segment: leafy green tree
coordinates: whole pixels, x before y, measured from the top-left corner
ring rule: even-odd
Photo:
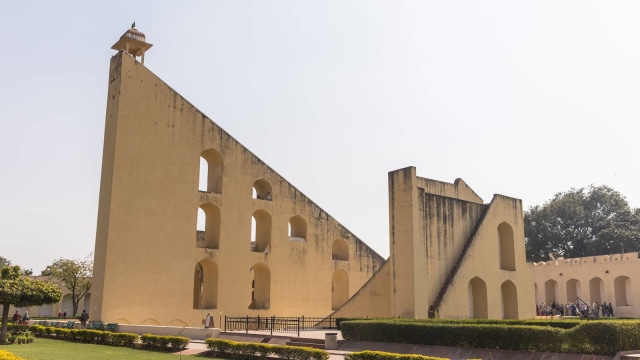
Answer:
[[[84,259],[80,260],[65,259],[61,258],[57,260],[52,264],[48,266],[42,271],[41,275],[48,276],[52,276],[54,280],[59,282],[69,290],[72,298],[72,316],[75,317],[78,311],[80,301],[90,292],[92,285],[92,274],[93,266],[92,253]]]
[[[1,256],[0,257],[0,269],[7,266],[11,266],[13,264],[9,260]],[[22,269],[22,275],[33,275],[33,270],[31,269]]]
[[[532,261],[539,261],[548,260],[548,255],[568,258],[590,256],[635,251],[640,250],[640,209],[632,209],[620,193],[607,186],[591,186],[586,188],[572,189],[568,192],[556,194],[552,199],[541,206],[534,206],[524,213],[524,218],[527,260]]]
[[[38,305],[57,303],[62,298],[62,293],[56,285],[46,281],[35,280],[28,278],[20,277],[21,271],[19,266],[6,266],[1,269],[0,274],[0,302],[3,306],[2,313],[2,322],[0,334],[0,345],[5,345],[9,315],[9,307],[12,305],[17,307],[40,306]]]

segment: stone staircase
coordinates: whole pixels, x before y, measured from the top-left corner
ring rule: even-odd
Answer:
[[[478,231],[484,220],[489,209],[489,205],[486,205],[473,231],[467,240],[456,262],[449,273],[438,294],[434,302],[430,308],[428,314],[429,318],[435,318],[437,313],[446,293],[457,273],[461,264],[467,253],[469,248],[476,236]]]
[[[286,344],[286,345],[293,346],[310,347],[320,349],[325,349],[325,341],[324,339],[302,338],[291,338]]]

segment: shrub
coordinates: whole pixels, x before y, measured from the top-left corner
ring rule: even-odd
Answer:
[[[386,320],[346,321],[341,322],[342,334],[345,339],[355,340],[463,347],[492,348],[526,351],[580,353],[606,355],[613,355],[618,351],[631,350],[640,348],[640,321],[606,320],[579,322],[575,320],[567,321],[533,321],[511,320],[507,321],[493,320],[433,320],[387,319]]]
[[[144,334],[140,337],[141,343],[142,341],[143,348],[148,349],[154,349],[157,338],[157,336],[150,334]]]
[[[111,333],[110,337],[111,339],[111,344],[116,346],[129,347],[133,347],[134,344],[138,341],[139,337],[139,335],[130,333]]]
[[[232,341],[221,339],[209,338],[205,340],[205,342],[210,350],[215,351],[218,355],[220,357],[224,357],[226,352],[228,352],[231,348],[234,342]]]
[[[32,325],[30,326],[29,327],[29,331],[30,331],[36,336],[42,337],[43,336],[48,335],[46,329],[46,327],[41,325]]]
[[[145,334],[140,337],[143,345],[143,348],[151,350],[172,351],[179,351],[185,349],[188,344],[190,339],[186,337],[176,336],[164,336],[149,334]]]
[[[567,352],[584,353],[590,353],[606,355],[613,355],[619,351],[636,349],[640,347],[640,322],[636,321],[588,321],[564,333],[564,340],[567,345]]]
[[[24,360],[23,358],[16,356],[16,355],[5,350],[0,350],[0,360]]]
[[[265,358],[270,354],[283,359],[290,360],[328,360],[330,355],[326,351],[314,348],[291,346],[280,346],[264,344],[234,342],[229,340],[213,338],[209,338],[204,341],[210,350],[215,352],[218,357],[226,358],[231,357],[235,359],[245,359],[257,357]]]
[[[172,350],[176,351],[180,351],[185,349],[189,343],[190,339],[186,337],[178,336],[173,336],[170,338],[170,342]]]
[[[412,354],[399,354],[383,352],[375,351],[363,351],[359,352],[355,352],[345,355],[345,360],[447,360],[442,358],[427,356]]]

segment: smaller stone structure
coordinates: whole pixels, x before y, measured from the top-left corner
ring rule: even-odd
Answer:
[[[605,255],[566,259],[560,258],[551,261],[534,263],[534,274],[536,302],[550,304],[554,301],[559,304],[575,303],[578,297],[589,304],[606,302],[613,305],[615,317],[640,317],[640,294],[634,294],[632,289],[638,289],[640,279],[633,275],[640,273],[640,266],[639,255],[636,251],[631,253]]]

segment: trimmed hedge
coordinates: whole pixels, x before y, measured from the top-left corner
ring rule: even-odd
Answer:
[[[434,357],[414,354],[400,354],[384,352],[376,351],[362,351],[350,353],[345,355],[345,360],[448,360],[445,358]]]
[[[440,324],[446,323],[453,324],[480,324],[503,325],[516,325],[539,326],[545,326],[566,329],[572,328],[582,323],[582,320],[576,319],[568,319],[560,321],[556,320],[524,320],[510,319],[506,320],[488,319],[461,319],[457,320],[451,319],[419,319],[397,318],[336,318],[336,325],[340,331],[342,321],[381,321],[381,320],[390,322],[427,324],[431,323]]]
[[[16,355],[5,350],[0,350],[0,360],[24,360],[23,358],[19,357]]]
[[[61,339],[76,342],[96,344],[116,346],[127,347],[132,347],[139,341],[139,335],[130,333],[117,333],[105,331],[86,329],[74,329],[58,328],[49,326],[35,325],[29,325],[29,330],[39,337],[50,337],[53,335],[57,339]]]
[[[422,321],[393,319],[394,320],[374,320],[342,321],[341,326],[343,339],[351,340],[404,343],[461,347],[492,348],[526,351],[597,354],[602,355],[614,355],[617,351],[631,350],[640,348],[640,321],[605,320],[576,323],[564,330],[561,326],[541,325],[538,321],[520,322],[518,323],[533,323],[529,325],[514,325],[514,321],[442,321]]]
[[[184,350],[189,343],[190,339],[186,337],[176,336],[164,336],[149,334],[143,334],[140,339],[145,349],[165,351],[177,351]]]
[[[265,359],[270,355],[283,359],[290,360],[328,360],[330,356],[328,352],[315,348],[283,345],[283,346],[258,343],[245,343],[215,338],[209,338],[204,341],[213,353],[213,356],[217,356],[222,358],[243,359],[249,359],[258,358]]]

